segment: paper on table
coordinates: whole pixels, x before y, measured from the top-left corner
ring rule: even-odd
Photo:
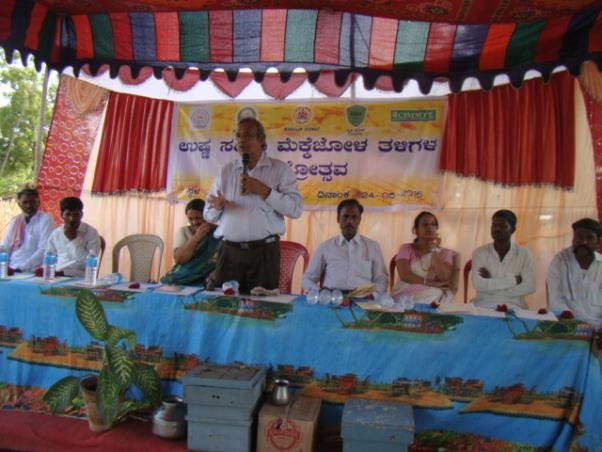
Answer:
[[[438,309],[439,312],[444,313],[468,313],[475,314],[475,306],[471,303],[452,303],[450,304],[441,304]]]
[[[474,314],[480,316],[492,317],[499,318],[505,318],[507,313],[503,312],[497,311],[494,309],[479,307],[475,306],[475,310]]]
[[[248,299],[258,301],[265,301],[286,304],[288,304],[298,297],[298,295],[284,294],[275,295],[271,296],[259,296],[243,295],[239,294],[237,295],[229,295],[232,297]],[[213,291],[204,291],[203,293],[209,297],[224,296],[223,291],[219,290],[215,290]]]
[[[537,320],[548,321],[558,321],[558,318],[550,311],[544,314],[540,314],[536,311],[525,309],[514,309],[514,312],[517,317],[525,319]]]
[[[109,288],[112,290],[124,291],[133,292],[138,292],[136,293],[144,292],[148,290],[152,290],[157,287],[158,287],[158,283],[140,283],[140,288],[132,288],[128,287],[133,283],[131,282],[125,282],[127,283],[122,283],[110,286]]]
[[[50,281],[46,280],[42,277],[36,277],[38,276],[30,278],[25,279],[26,282],[31,282],[39,284],[53,284],[71,280],[73,278],[68,276],[64,276],[56,277],[54,280]]]
[[[13,275],[9,276],[6,278],[4,279],[11,280],[20,280],[27,279],[31,278],[35,276],[34,273],[14,273]]]
[[[385,307],[376,302],[372,301],[365,302],[357,303],[359,307],[366,311],[371,311],[394,312],[404,312],[404,308],[400,305],[396,305],[389,307]]]
[[[186,296],[191,295],[203,289],[202,287],[194,286],[170,285],[162,285],[157,287],[154,291],[158,293],[168,294],[175,295],[181,295]]]

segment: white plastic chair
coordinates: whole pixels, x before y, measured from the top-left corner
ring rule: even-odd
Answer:
[[[126,245],[130,255],[131,266],[130,264],[130,281],[136,281],[145,282],[151,280],[151,273],[153,258],[158,247],[159,250],[158,265],[158,275],[160,275],[162,258],[164,249],[164,242],[159,236],[152,234],[135,234],[124,237],[114,245],[112,253],[112,272],[119,272],[119,257],[121,249]]]

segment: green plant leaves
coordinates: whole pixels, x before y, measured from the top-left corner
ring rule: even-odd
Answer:
[[[94,338],[104,343],[104,352],[103,363],[98,380],[96,390],[96,402],[99,414],[105,424],[110,425],[115,421],[118,415],[135,409],[141,404],[137,402],[123,405],[124,393],[130,385],[135,384],[143,393],[145,398],[154,405],[159,405],[161,400],[161,386],[159,376],[153,367],[140,363],[136,363],[130,350],[134,350],[137,344],[137,337],[134,331],[108,324],[104,309],[102,305],[92,291],[84,290],[78,294],[76,302],[76,312],[78,318],[88,333]],[[54,384],[46,393],[43,399],[53,412],[64,410],[73,400],[77,396],[79,387],[79,378],[73,377],[67,377]]]
[[[110,425],[113,423],[119,411],[121,403],[121,387],[115,377],[107,366],[102,367],[98,380],[96,398],[97,407],[102,419],[105,424]]]
[[[64,411],[66,407],[72,404],[73,399],[77,396],[79,389],[79,378],[71,376],[69,376],[62,379],[57,382],[47,390],[42,399],[48,406],[53,413]]]
[[[118,385],[124,389],[128,386],[133,383],[133,377],[135,369],[135,364],[125,349],[106,345],[105,350],[107,361],[105,362],[104,369],[108,365]]]
[[[134,375],[134,384],[142,391],[144,395],[154,406],[159,405],[162,397],[161,390],[160,380],[154,368],[145,364],[137,363],[135,365],[136,369]]]
[[[112,346],[116,345],[121,339],[125,340],[129,348],[133,350],[136,346],[137,340],[136,333],[130,330],[122,328],[109,325],[105,341],[106,341],[107,345]]]
[[[84,327],[93,338],[100,340],[105,340],[109,327],[103,307],[94,294],[94,293],[88,290],[84,290],[79,293],[76,302],[76,312],[78,318]]]

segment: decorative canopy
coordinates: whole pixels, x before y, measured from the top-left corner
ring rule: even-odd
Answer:
[[[572,74],[578,74],[582,61],[591,60],[602,68],[602,1],[568,0],[491,0],[486,2],[473,0],[391,0],[365,1],[339,0],[303,1],[247,0],[85,0],[0,0],[0,43],[10,59],[13,50],[19,50],[24,59],[31,53],[38,67],[43,63],[60,71],[69,66],[77,73],[86,64],[94,75],[105,63],[115,77],[123,65],[129,67],[134,79],[144,67],[150,67],[159,79],[167,68],[179,79],[192,67],[203,81],[216,69],[223,69],[233,81],[241,68],[251,68],[256,81],[262,81],[268,68],[276,68],[285,82],[296,68],[304,68],[310,82],[316,82],[322,71],[334,72],[337,84],[343,85],[351,73],[362,74],[367,88],[373,88],[380,76],[389,76],[395,90],[400,91],[408,78],[417,80],[423,92],[428,92],[435,79],[448,79],[452,91],[459,91],[466,77],[477,77],[483,88],[490,88],[496,75],[507,74],[514,85],[519,87],[527,70],[536,69],[547,79],[556,66],[565,65]]]

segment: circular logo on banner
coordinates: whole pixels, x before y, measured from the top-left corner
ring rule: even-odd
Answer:
[[[297,108],[293,111],[292,119],[295,123],[300,124],[304,124],[308,122],[312,119],[313,115],[311,109],[305,106],[301,106]]]
[[[289,418],[281,419],[283,418],[276,418],[266,426],[265,432],[268,443],[274,448],[278,450],[289,450],[298,446],[302,437],[302,433],[296,424]]]
[[[245,107],[240,110],[239,111],[237,115],[237,122],[239,122],[243,119],[250,117],[255,119],[257,118],[257,114],[255,110],[251,107]]]
[[[195,129],[206,129],[209,125],[211,114],[205,107],[196,107],[191,109],[189,120],[190,126]]]

